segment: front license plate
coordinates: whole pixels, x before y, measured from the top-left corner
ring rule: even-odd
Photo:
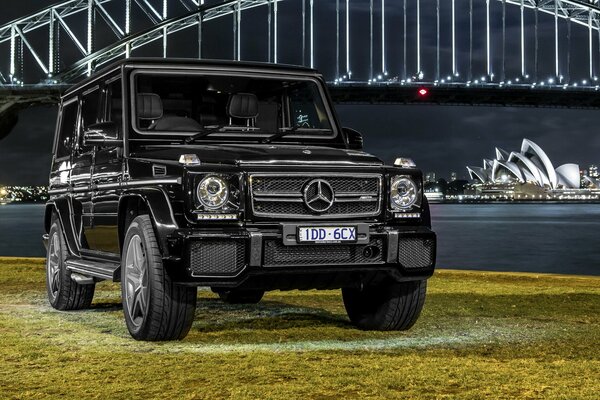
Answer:
[[[305,243],[307,242],[312,243],[329,243],[352,242],[357,242],[357,231],[356,227],[350,226],[346,226],[342,227],[298,227],[298,242]]]

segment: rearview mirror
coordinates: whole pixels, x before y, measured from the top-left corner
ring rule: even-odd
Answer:
[[[361,133],[355,130],[350,128],[345,127],[344,126],[343,131],[347,138],[348,142],[348,146],[350,149],[357,150],[362,150],[363,148],[363,138]]]
[[[84,131],[83,138],[83,142],[84,146],[118,147],[123,147],[123,142],[119,137],[117,125],[113,122],[101,122],[103,123],[92,124]]]

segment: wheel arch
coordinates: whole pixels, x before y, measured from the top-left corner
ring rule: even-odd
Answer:
[[[45,207],[44,222],[44,227],[45,233],[49,233],[51,228],[52,220],[52,216],[55,212],[61,224],[64,236],[65,237],[68,250],[71,255],[78,257],[80,256],[79,247],[77,244],[77,236],[75,227],[72,223],[72,219],[68,217],[71,213],[71,209],[68,198],[56,198],[58,199],[53,199],[47,202]]]
[[[122,252],[124,241],[129,222],[138,215],[145,214],[149,214],[158,241],[159,247],[163,257],[169,257],[168,237],[178,228],[168,196],[161,188],[137,188],[125,192],[120,196],[118,211],[118,227],[119,245]]]
[[[431,229],[432,226],[431,221],[430,206],[426,196],[423,196],[422,209],[422,221],[423,225]]]

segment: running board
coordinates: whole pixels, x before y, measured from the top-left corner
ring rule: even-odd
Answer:
[[[90,277],[97,278],[104,280],[118,281],[120,277],[119,275],[120,265],[118,264],[105,261],[101,262],[78,259],[70,259],[66,261],[67,269],[78,274]]]

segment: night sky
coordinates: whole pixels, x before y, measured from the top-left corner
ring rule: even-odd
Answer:
[[[569,162],[579,163],[584,168],[591,163],[600,163],[600,136],[595,132],[600,123],[600,114],[596,111],[578,110],[441,106],[422,106],[373,105],[369,106],[339,106],[338,112],[344,125],[357,129],[365,135],[365,149],[390,162],[397,156],[409,156],[414,158],[420,168],[426,171],[435,171],[440,177],[448,177],[451,170],[466,178],[466,165],[481,165],[481,158],[492,158],[495,146],[509,151],[518,150],[522,139],[526,137],[538,143],[548,154],[556,166]],[[47,184],[47,176],[50,162],[51,145],[56,116],[56,107],[36,107],[22,111],[18,125],[10,136],[0,141],[0,184],[12,185]],[[36,10],[49,3],[37,0],[22,0],[4,5],[0,20],[1,24]],[[507,34],[516,37],[515,20],[508,22]],[[368,24],[355,23],[355,29],[368,29]],[[390,61],[390,73],[400,66]],[[477,47],[482,45],[480,39],[473,44]],[[389,57],[397,60],[393,53]],[[579,55],[575,50],[573,58]],[[387,13],[391,19],[393,13]]]

